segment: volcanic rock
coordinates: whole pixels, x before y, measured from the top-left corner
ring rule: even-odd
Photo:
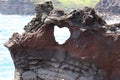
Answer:
[[[47,1],[47,2],[35,4],[36,16],[24,27],[25,31],[25,33],[21,35],[17,33],[14,33],[12,37],[4,44],[9,50],[13,59],[15,67],[15,76],[14,80],[119,80],[120,78],[120,36],[117,32],[111,33],[112,31],[111,30],[111,26],[106,24],[106,23],[102,18],[98,16],[94,10],[94,9],[87,7],[85,9],[81,10],[76,10],[72,11],[69,13],[65,13],[64,11],[55,9],[53,6],[51,1]],[[71,34],[69,39],[63,44],[58,44],[55,39],[54,32],[54,26],[57,26],[61,28],[63,27],[67,27],[70,31]],[[117,28],[119,24],[113,26]],[[110,33],[106,33],[109,31],[111,31]]]

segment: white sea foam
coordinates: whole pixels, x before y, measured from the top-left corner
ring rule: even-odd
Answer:
[[[57,26],[55,26],[54,29],[54,35],[56,42],[58,42],[60,44],[64,44],[66,41],[70,36],[70,32],[68,28],[66,27],[60,28]]]

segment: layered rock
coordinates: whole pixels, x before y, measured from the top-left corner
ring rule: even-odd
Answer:
[[[21,35],[17,33],[14,33],[12,37],[5,43],[5,45],[9,50],[13,59],[15,67],[15,80],[119,80],[120,78],[120,47],[119,42],[120,44],[120,36],[117,31],[120,25],[118,24],[111,25],[107,25],[105,21],[97,15],[94,9],[86,7],[85,9],[81,10],[75,10],[69,13],[65,13],[64,11],[55,9],[53,6],[51,1],[35,4],[36,16],[24,27],[25,31],[25,33]],[[61,28],[63,27],[67,27],[70,31],[71,35],[69,39],[63,44],[59,45],[55,40],[54,34],[54,26],[57,26]],[[108,34],[108,31],[112,31],[110,32]],[[114,26],[114,31],[113,29]]]
[[[120,0],[100,0],[96,6],[96,10],[100,13],[106,13],[114,15],[119,15],[120,13]]]

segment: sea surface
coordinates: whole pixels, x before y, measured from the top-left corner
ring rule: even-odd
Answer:
[[[7,48],[5,46],[4,48],[4,43],[11,37],[14,32],[17,32],[21,34],[25,31],[23,29],[26,24],[34,17],[32,16],[27,16],[11,15],[0,15],[0,80],[13,80],[14,78],[14,65],[10,54]],[[56,40],[59,44],[63,44],[70,36],[70,33],[67,27],[66,29],[64,25],[64,28],[61,29],[56,26],[55,25],[54,34]]]

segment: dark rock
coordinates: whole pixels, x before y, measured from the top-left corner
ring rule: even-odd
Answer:
[[[25,33],[21,35],[17,33],[14,33],[12,37],[5,43],[5,45],[9,50],[10,52],[15,65],[15,80],[119,80],[120,70],[120,36],[118,32],[114,33],[107,33],[107,32],[112,29],[110,28],[115,26],[115,29],[120,27],[120,25],[119,24],[107,25],[105,21],[100,17],[98,16],[94,10],[94,9],[86,7],[85,9],[81,10],[75,10],[69,13],[64,13],[64,11],[60,10],[55,10],[51,2],[47,1],[47,2],[41,4],[35,4],[36,15],[37,16],[30,21],[24,28],[26,32]],[[70,38],[63,44],[59,45],[55,40],[54,34],[54,26],[57,26],[56,25],[61,28],[62,27],[66,26],[70,30],[71,34]]]
[[[36,74],[32,71],[27,71],[23,73],[22,72],[22,76],[23,80],[37,80]]]

